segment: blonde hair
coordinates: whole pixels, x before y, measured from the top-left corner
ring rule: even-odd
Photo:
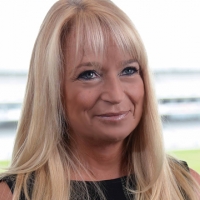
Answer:
[[[24,103],[21,119],[19,122],[11,166],[5,175],[17,174],[15,189],[13,199],[18,200],[21,191],[23,190],[27,198],[30,199],[27,186],[34,172],[34,184],[31,199],[36,200],[40,199],[44,200],[57,199],[62,200],[70,199],[70,173],[71,169],[77,171],[75,159],[69,145],[69,136],[67,122],[63,105],[63,86],[65,58],[63,54],[67,37],[74,29],[76,36],[76,42],[77,54],[85,43],[89,44],[91,49],[97,54],[103,52],[111,36],[116,45],[125,53],[128,53],[138,60],[141,70],[141,75],[144,83],[145,91],[144,105],[142,118],[137,127],[126,140],[126,145],[123,154],[127,156],[127,161],[128,175],[134,174],[137,184],[137,190],[132,190],[127,182],[127,191],[135,194],[136,200],[143,200],[152,199],[157,200],[164,199],[171,200],[178,199],[182,200],[186,199],[186,195],[193,200],[197,200],[198,198],[195,193],[199,188],[189,173],[183,168],[179,162],[165,154],[163,147],[161,122],[157,109],[157,103],[152,85],[150,72],[149,72],[146,53],[138,33],[129,19],[124,13],[109,0],[60,0],[54,4],[46,16],[42,25],[33,50]]]

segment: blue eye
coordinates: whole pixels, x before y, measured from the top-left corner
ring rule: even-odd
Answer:
[[[124,69],[123,70],[120,74],[121,75],[131,76],[132,75],[136,73],[138,73],[139,70],[135,67],[127,67]]]
[[[99,76],[98,75],[95,71],[91,70],[88,70],[83,72],[78,76],[77,80],[78,79],[90,80],[95,78]]]

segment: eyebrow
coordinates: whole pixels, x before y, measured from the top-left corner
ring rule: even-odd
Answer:
[[[84,66],[91,67],[98,67],[98,68],[102,65],[98,62],[86,62],[84,63],[80,63],[76,68],[76,69],[80,68]],[[136,59],[131,59],[127,60],[120,62],[120,65],[123,66],[130,64],[134,62],[138,62],[137,61]]]
[[[102,67],[102,64],[98,62],[85,62],[78,64],[71,72],[70,74],[73,75],[75,73],[76,69],[78,69],[82,67],[95,67],[99,69]],[[135,59],[128,59],[130,60],[125,60],[120,62],[119,65],[120,66],[124,67],[125,66],[132,63],[137,62],[139,62]]]
[[[125,66],[132,63],[137,62],[137,60],[135,59],[128,59],[130,60],[123,61],[119,64],[122,66]]]
[[[91,67],[95,67],[93,66],[98,67],[100,67],[102,65],[98,62],[86,62],[85,63],[81,63],[74,69],[76,69],[80,68],[84,66]]]
[[[85,62],[81,63],[73,68],[71,72],[70,71],[70,76],[74,76],[76,70],[82,67],[96,67],[97,69],[101,68],[101,64],[98,62]]]

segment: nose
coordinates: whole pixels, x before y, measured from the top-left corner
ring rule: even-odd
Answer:
[[[124,90],[120,81],[119,77],[111,77],[106,80],[104,80],[104,83],[102,87],[101,99],[104,101],[108,102],[112,104],[118,104],[123,100],[124,96]]]

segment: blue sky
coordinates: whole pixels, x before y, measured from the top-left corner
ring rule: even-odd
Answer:
[[[195,69],[200,69],[200,0],[190,0],[151,0],[114,0],[115,3],[127,13],[132,20],[139,32],[145,45],[149,59],[149,64],[152,69],[170,70],[171,69],[182,69],[186,70]],[[0,23],[1,27],[0,36],[0,70],[28,70],[29,62],[33,45],[41,23],[46,13],[55,0],[9,0],[9,1],[0,1]]]

